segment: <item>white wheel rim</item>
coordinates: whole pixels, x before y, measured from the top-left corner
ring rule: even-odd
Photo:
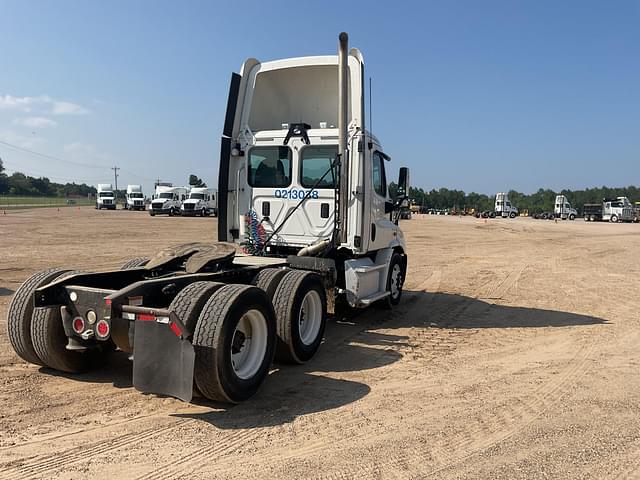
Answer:
[[[304,296],[298,318],[298,326],[300,339],[304,345],[310,345],[314,343],[321,328],[323,311],[321,298],[318,292],[314,290],[310,290]]]
[[[234,372],[240,379],[249,379],[257,373],[263,363],[267,348],[267,344],[268,332],[266,319],[260,311],[253,309],[245,313],[241,318],[235,328],[232,339],[231,348],[231,361]]]
[[[396,263],[393,267],[391,274],[391,295],[394,299],[398,297],[400,293],[401,289],[401,277],[402,273],[401,270],[400,265]]]

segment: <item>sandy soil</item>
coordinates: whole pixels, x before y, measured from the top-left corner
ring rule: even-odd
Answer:
[[[6,338],[6,312],[13,292],[28,275],[53,265],[93,270],[117,267],[128,258],[148,254],[171,243],[215,238],[215,219],[151,217],[147,213],[70,208],[11,211],[0,220],[0,478],[183,478],[196,479],[227,478],[616,478],[640,477],[640,254],[640,226],[528,220],[491,220],[430,216],[402,222],[407,237],[410,269],[401,306],[392,312],[372,309],[353,317],[332,319],[319,355],[305,367],[276,366],[259,395],[244,405],[228,408],[201,402],[196,405],[139,393],[131,386],[131,367],[124,355],[116,355],[105,369],[86,375],[63,375],[23,363],[13,353]]]

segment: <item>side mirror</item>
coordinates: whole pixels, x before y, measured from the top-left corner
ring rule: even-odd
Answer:
[[[397,192],[396,201],[399,204],[404,204],[408,199],[409,195],[410,183],[409,178],[410,176],[408,167],[401,167],[399,171],[399,176]]]

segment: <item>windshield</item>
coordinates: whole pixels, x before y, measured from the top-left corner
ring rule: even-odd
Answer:
[[[143,198],[143,194],[141,193],[130,193],[129,196],[131,198]]]
[[[109,197],[113,197],[113,192],[100,192],[99,195],[100,198]]]
[[[173,193],[169,192],[164,192],[166,193],[160,193],[158,197],[158,198],[163,199],[172,199],[173,197]]]
[[[251,149],[248,162],[248,182],[251,187],[288,187],[291,183],[291,170],[292,166],[291,157],[291,151],[288,147],[278,146],[271,146],[267,147],[255,147]]]
[[[332,166],[338,151],[338,147],[334,145],[328,146],[307,147],[302,150],[301,157],[301,186],[309,188],[316,186],[316,188],[335,188],[335,178]],[[317,186],[315,182],[319,182]]]
[[[189,198],[192,199],[204,200],[205,198],[205,194],[201,193],[191,193]]]

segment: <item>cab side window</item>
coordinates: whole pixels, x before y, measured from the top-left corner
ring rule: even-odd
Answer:
[[[375,192],[379,195],[386,198],[387,189],[386,178],[384,167],[384,159],[379,152],[374,152],[372,162],[372,181]]]

